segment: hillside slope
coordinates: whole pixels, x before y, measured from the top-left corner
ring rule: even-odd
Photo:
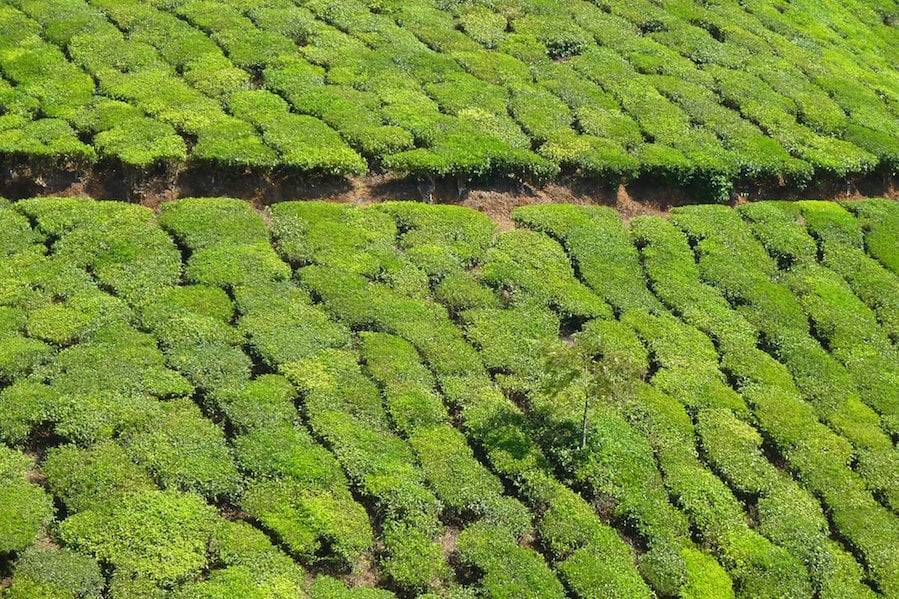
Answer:
[[[182,168],[299,175],[358,176],[369,172],[461,181],[507,177],[540,182],[565,174],[616,185],[637,178],[687,187],[707,198],[727,199],[734,186],[751,180],[800,187],[818,179],[894,173],[899,165],[899,5],[893,0],[720,1],[450,0],[172,0],[3,0],[0,9],[0,153],[12,171],[26,177],[67,169],[77,173],[112,168],[130,183],[152,174],[168,176]]]
[[[76,198],[40,198],[0,203],[0,567],[4,599],[37,598],[391,597],[756,598],[899,598],[899,202],[758,202],[735,209],[711,205],[676,208],[669,217],[641,216],[626,223],[610,208],[563,205],[524,206],[511,213],[517,228],[500,233],[488,217],[463,207],[390,202],[368,207],[311,202],[281,202],[261,214],[240,199],[194,198],[163,204],[158,213],[133,204]]]

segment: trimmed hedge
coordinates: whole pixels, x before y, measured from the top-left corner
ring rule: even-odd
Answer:
[[[97,563],[92,557],[64,548],[40,548],[33,546],[24,552],[16,562],[14,575],[5,596],[14,599],[38,599],[42,598],[65,599],[100,599],[105,583]]]
[[[590,318],[600,316],[608,317],[612,314],[607,304],[595,295],[574,277],[574,271],[560,244],[545,235],[534,232],[516,230],[503,233],[485,254],[481,277],[486,284],[509,291],[511,303],[534,301],[556,309],[563,318]]]
[[[608,208],[557,205],[553,206],[526,206],[513,209],[512,217],[517,224],[548,234],[563,244],[583,281],[618,311],[637,308],[656,312],[660,307],[659,303],[647,289],[640,271],[638,259],[630,238],[617,213]]]
[[[215,529],[216,511],[197,495],[154,490],[139,492],[126,497],[106,510],[89,510],[70,516],[59,525],[59,534],[62,540],[73,547],[94,555],[101,563],[111,565],[118,574],[145,577],[157,584],[170,585],[198,575],[207,563],[206,549]]]
[[[73,445],[62,445],[49,449],[41,466],[42,472],[46,475],[48,488],[62,501],[69,513],[77,513],[85,510],[101,508],[119,501],[125,496],[140,491],[154,489],[155,485],[145,468],[134,463],[125,450],[115,442],[105,441],[84,449]]]
[[[21,551],[31,545],[42,530],[54,519],[54,511],[52,499],[41,487],[29,481],[28,475],[33,466],[31,459],[21,452],[0,445],[0,501],[0,552],[5,553]]]

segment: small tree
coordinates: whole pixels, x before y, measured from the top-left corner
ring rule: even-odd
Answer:
[[[591,401],[606,399],[629,380],[627,363],[613,355],[600,358],[576,345],[554,344],[544,351],[545,370],[547,374],[545,391],[554,396],[572,387],[579,390],[583,397],[583,413],[581,431],[580,449],[584,449],[586,445],[589,411]]]

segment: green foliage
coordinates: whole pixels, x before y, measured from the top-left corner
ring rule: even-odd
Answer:
[[[15,599],[36,599],[40,598],[67,599],[100,599],[105,583],[97,563],[93,558],[65,548],[40,548],[33,546],[24,552],[16,563],[13,579],[6,596]]]
[[[51,497],[39,486],[29,481],[29,473],[33,466],[30,458],[18,451],[0,445],[0,552],[5,553],[21,551],[32,544],[40,531],[53,520],[54,510]]]
[[[308,591],[310,599],[390,599],[396,595],[386,590],[362,587],[348,587],[340,581],[334,578],[327,576],[318,576],[310,587]]]
[[[505,233],[499,237],[494,247],[487,251],[481,275],[486,284],[510,291],[512,302],[519,303],[535,301],[558,310],[562,317],[588,318],[599,316],[611,316],[611,311],[603,301],[589,290],[574,277],[574,271],[562,247],[548,236],[533,232],[516,230]]]
[[[471,565],[484,572],[484,576],[480,583],[483,593],[489,597],[515,597],[520,596],[565,597],[564,588],[536,552],[526,550],[518,546],[507,532],[488,525],[474,524],[462,531],[457,542],[457,548],[463,563]]]
[[[864,201],[848,203],[848,207],[858,218],[865,233],[865,246],[869,255],[879,261],[895,274],[899,274],[899,253],[896,249],[897,237],[896,228],[899,221],[899,211],[893,201],[873,199]]]
[[[385,572],[400,588],[420,590],[439,586],[452,578],[452,572],[445,560],[441,546],[434,542],[428,535],[418,528],[399,523],[388,522],[383,532],[384,544],[389,553],[381,562]]]
[[[660,307],[658,301],[647,291],[645,281],[640,274],[637,254],[618,214],[611,209],[598,207],[584,207],[568,205],[542,206],[536,205],[516,208],[511,217],[518,223],[551,236],[564,245],[584,282],[609,303],[616,311],[634,308],[655,311]]]
[[[131,431],[122,439],[126,449],[136,462],[145,466],[161,487],[201,493],[211,499],[233,497],[238,493],[240,478],[227,446],[222,430],[203,417],[196,405],[188,399],[178,399],[160,404],[160,414],[145,429]]]
[[[155,490],[135,493],[104,510],[89,510],[70,516],[59,525],[59,534],[63,541],[76,548],[92,554],[102,563],[112,565],[117,573],[144,576],[159,584],[175,584],[199,573],[207,564],[206,548],[213,533],[216,519],[216,511],[197,495]]]
[[[340,567],[351,566],[359,560],[362,553],[370,548],[374,542],[372,529],[365,511],[352,497],[345,488],[326,489],[316,488],[287,478],[258,481],[248,485],[241,504],[247,513],[275,535],[290,553],[305,561],[313,562],[321,560],[324,546],[329,550],[324,559],[334,562]]]
[[[247,203],[238,199],[222,198],[189,198],[162,204],[159,219],[160,225],[171,233],[179,243],[194,251],[221,244],[235,245],[248,244],[268,240],[269,236],[268,230],[261,216]]]
[[[106,441],[85,449],[72,445],[63,445],[49,449],[40,467],[47,478],[47,486],[65,505],[69,513],[101,508],[119,501],[124,495],[156,488],[145,469],[135,464],[121,446],[111,441]]]
[[[144,169],[160,163],[175,163],[187,161],[187,148],[184,141],[171,126],[153,119],[144,117],[137,117],[124,120],[118,120],[110,127],[98,133],[93,140],[99,157],[114,157],[120,160],[123,164],[137,168]]]
[[[53,350],[49,345],[40,340],[22,336],[16,334],[0,336],[0,379],[7,382],[12,382],[17,378],[28,374],[38,365],[48,361],[52,358]],[[57,328],[57,323],[48,323],[48,327]]]

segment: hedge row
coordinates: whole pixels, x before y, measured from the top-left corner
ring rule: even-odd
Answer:
[[[385,544],[388,555],[381,561],[386,573],[401,587],[411,589],[427,588],[449,577],[449,569],[435,539],[444,532],[438,518],[442,507],[436,496],[426,487],[423,473],[409,444],[391,431],[388,416],[382,405],[379,390],[360,371],[357,354],[349,350],[326,350],[314,357],[282,365],[280,369],[298,388],[303,395],[304,409],[313,430],[331,449],[361,493],[373,500],[376,517],[383,522]]]
[[[858,468],[875,489],[890,488],[892,475],[884,477],[884,473],[892,471],[893,453],[889,437],[883,433],[879,416],[864,403],[849,373],[811,336],[808,321],[799,303],[787,287],[771,280],[777,267],[735,212],[724,210],[699,209],[678,208],[671,219],[696,242],[700,270],[703,278],[720,289],[730,300],[745,303],[748,316],[761,332],[768,349],[789,368],[802,395],[815,407],[821,419],[852,443],[857,448]]]
[[[315,174],[360,175],[372,169],[426,178],[454,177],[462,187],[470,178],[507,176],[541,182],[565,172],[615,185],[642,176],[689,186],[709,198],[727,201],[737,180],[782,178],[806,186],[815,175],[860,176],[876,168],[892,173],[899,163],[895,81],[885,76],[895,33],[868,6],[829,6],[840,18],[823,27],[806,6],[777,12],[769,7],[705,6],[687,2],[662,8],[650,3],[483,4],[437,5],[426,0],[365,5],[276,2],[212,5],[202,2],[179,2],[162,6],[104,0],[12,0],[3,10],[5,40],[24,51],[6,55],[1,66],[14,86],[0,85],[5,122],[0,129],[0,152],[19,161],[87,164],[104,157],[133,168],[132,175],[187,162],[219,168],[286,169]]]
[[[892,561],[890,544],[882,536],[896,526],[894,516],[881,507],[868,490],[882,485],[877,476],[878,468],[867,469],[866,459],[877,458],[877,450],[856,449],[860,477],[848,467],[854,450],[845,439],[821,424],[819,418],[833,426],[832,420],[811,395],[798,393],[806,382],[798,369],[794,371],[795,383],[790,379],[790,369],[796,367],[792,354],[784,352],[782,346],[770,344],[772,351],[784,361],[783,366],[767,358],[758,349],[725,355],[723,366],[737,382],[743,397],[752,408],[759,427],[784,456],[801,481],[816,493],[827,508],[834,524],[855,551],[861,555],[868,569],[868,574],[886,594],[894,593],[895,582],[887,565]],[[688,226],[679,213],[674,221],[698,242],[700,252],[699,275],[727,297],[750,299],[742,314],[758,327],[764,338],[782,327],[791,331],[770,339],[780,343],[787,342],[805,328],[781,324],[774,320],[776,301],[786,296],[759,274],[752,274],[771,260],[749,236],[738,216],[715,210],[705,213],[706,223],[701,229],[699,219],[691,218]],[[721,271],[712,259],[730,263],[730,278],[720,277]],[[727,250],[718,250],[711,242],[723,247],[720,235],[728,236]],[[832,480],[841,480],[839,493],[833,491]],[[866,517],[856,517],[858,505],[863,505]],[[750,289],[767,290],[767,294],[749,295]],[[855,429],[871,434],[871,426]],[[785,321],[785,308],[778,318]],[[881,454],[888,456],[888,449],[884,448]]]
[[[865,246],[867,252],[895,274],[899,275],[899,253],[896,249],[897,245],[897,231],[896,227],[899,222],[899,212],[894,203],[886,200],[867,200],[847,203],[847,208],[855,214],[861,223],[865,236]]]
[[[560,365],[546,359],[545,354],[557,341],[559,318],[545,307],[521,307],[472,309],[461,314],[467,337],[477,346],[486,365],[497,373],[496,380],[507,390],[526,393],[529,417],[547,456],[580,487],[586,488],[595,501],[614,501],[614,517],[631,525],[649,550],[639,560],[641,574],[658,593],[686,596],[720,596],[732,593],[730,578],[713,559],[700,553],[690,540],[688,518],[670,504],[650,443],[633,428],[616,407],[597,397],[587,403],[587,444],[580,449],[585,398],[576,383],[557,393],[551,392],[557,385],[547,379],[577,375],[551,371]],[[613,345],[623,337],[643,351],[642,362],[649,358],[632,331],[613,320],[591,320],[574,336],[576,347],[587,358],[603,353],[601,345]],[[636,359],[619,347],[606,348],[636,370],[640,369],[639,351]]]
[[[758,452],[762,440],[755,430],[726,410],[715,409],[698,412],[697,426],[703,450],[712,465],[738,493],[755,497],[759,506],[759,518],[764,517],[765,525],[760,531],[806,563],[815,591],[824,596],[863,595],[867,592],[860,582],[861,574],[848,554],[828,540],[828,529],[816,501],[798,489]],[[725,367],[751,364],[753,359],[763,365],[766,357],[755,347],[757,332],[738,312],[733,311],[718,291],[700,282],[699,273],[686,237],[670,223],[658,218],[642,217],[633,221],[633,230],[643,258],[643,263],[654,290],[662,300],[685,319],[716,339]],[[780,413],[767,414],[764,410],[769,405],[755,402],[752,394],[744,395],[768,442],[780,447],[768,427]],[[784,534],[779,525],[785,521],[797,523],[795,534]],[[773,362],[770,366],[787,378],[781,381],[789,389],[789,378],[782,366]],[[746,376],[741,370],[728,370]]]
[[[563,596],[561,586],[538,552],[518,547],[518,539],[531,531],[531,517],[524,506],[514,498],[503,496],[503,483],[476,460],[463,434],[448,425],[449,415],[440,398],[433,390],[434,377],[421,362],[413,346],[401,338],[381,333],[362,333],[361,338],[363,359],[370,376],[382,386],[389,412],[398,429],[405,433],[420,462],[427,481],[447,508],[468,522],[457,540],[457,550],[463,563],[483,573],[480,585],[488,596],[501,596],[518,593]]]
[[[579,596],[591,596],[595,593],[625,596],[648,592],[634,569],[629,552],[617,536],[601,523],[582,499],[555,481],[539,449],[516,423],[520,420],[520,412],[496,390],[486,377],[470,374],[482,371],[477,355],[451,323],[445,310],[427,300],[417,299],[396,292],[381,284],[370,282],[360,275],[319,266],[306,266],[298,271],[301,281],[319,298],[332,316],[356,327],[374,328],[403,338],[416,347],[437,377],[449,403],[463,408],[463,420],[471,436],[487,454],[490,463],[497,472],[521,490],[530,506],[541,514],[535,524],[550,552],[564,581]],[[508,433],[526,443],[527,450],[516,457],[505,449],[502,439]],[[617,556],[612,563],[600,558],[610,552]]]
[[[561,242],[576,266],[579,276],[617,311],[640,309],[655,312],[661,307],[657,299],[647,290],[645,282],[640,273],[638,257],[633,247],[630,237],[619,216],[614,210],[601,207],[581,207],[568,205],[542,206],[517,207],[511,214],[516,223],[547,234]]]

